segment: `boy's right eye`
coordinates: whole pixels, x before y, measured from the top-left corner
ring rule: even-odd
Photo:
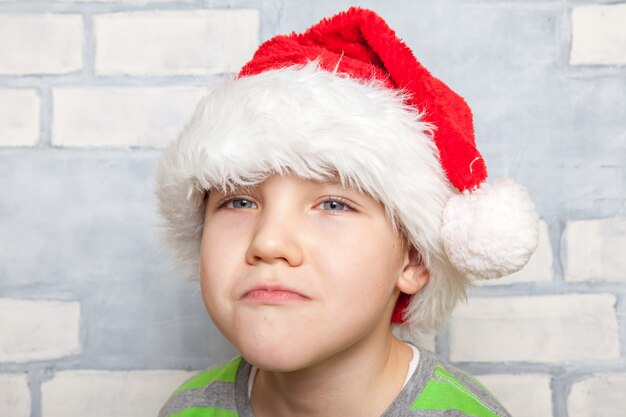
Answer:
[[[222,207],[227,208],[234,209],[238,209],[255,208],[257,207],[255,203],[248,199],[242,198],[235,198],[227,201],[222,204]]]

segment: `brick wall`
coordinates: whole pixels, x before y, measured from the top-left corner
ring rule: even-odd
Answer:
[[[425,341],[443,356],[476,375],[517,417],[534,416],[559,417],[622,416],[626,401],[626,229],[626,4],[575,0],[448,0],[440,2],[384,1],[193,0],[0,1],[0,391],[0,417],[52,417],[64,415],[121,416],[154,415],[171,390],[193,371],[227,359],[235,352],[207,322],[197,287],[174,274],[165,254],[160,251],[152,180],[160,149],[177,134],[208,85],[235,71],[250,57],[259,42],[275,34],[304,29],[317,20],[356,3],[374,9],[384,17],[429,69],[466,97],[474,111],[478,141],[493,177],[511,176],[529,188],[543,219],[540,246],[525,270],[499,281],[484,283],[472,290],[468,303],[458,307],[442,332]]]

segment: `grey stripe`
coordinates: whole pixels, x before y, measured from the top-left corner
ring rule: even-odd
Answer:
[[[235,387],[235,397],[236,409],[239,417],[255,417],[250,406],[248,395],[248,381],[252,366],[244,359],[239,369],[236,380]]]
[[[467,417],[468,415],[458,410],[453,409],[447,410],[411,410],[407,409],[403,415],[404,416],[429,417]]]
[[[226,409],[231,411],[236,412],[233,392],[235,387],[234,383],[219,381],[214,381],[206,387],[190,389],[179,392],[170,398],[160,411],[159,417],[166,417],[173,413],[179,412],[191,407],[210,407]]]

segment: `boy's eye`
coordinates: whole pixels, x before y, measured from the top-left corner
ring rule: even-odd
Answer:
[[[342,201],[335,199],[331,199],[323,202],[317,207],[320,207],[320,205],[323,210],[332,211],[346,211],[351,209],[351,207],[346,203]]]
[[[227,208],[237,209],[256,208],[256,204],[251,201],[247,199],[240,198],[236,198],[225,202],[223,206]]]

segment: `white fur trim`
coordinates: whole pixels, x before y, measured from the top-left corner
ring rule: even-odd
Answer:
[[[476,190],[472,192],[467,191],[451,198],[445,208],[442,234],[445,250],[450,260],[457,269],[473,280],[498,278],[512,273],[522,268],[538,245],[538,219],[533,202],[523,187],[509,179],[499,179],[490,184],[484,183]]]

